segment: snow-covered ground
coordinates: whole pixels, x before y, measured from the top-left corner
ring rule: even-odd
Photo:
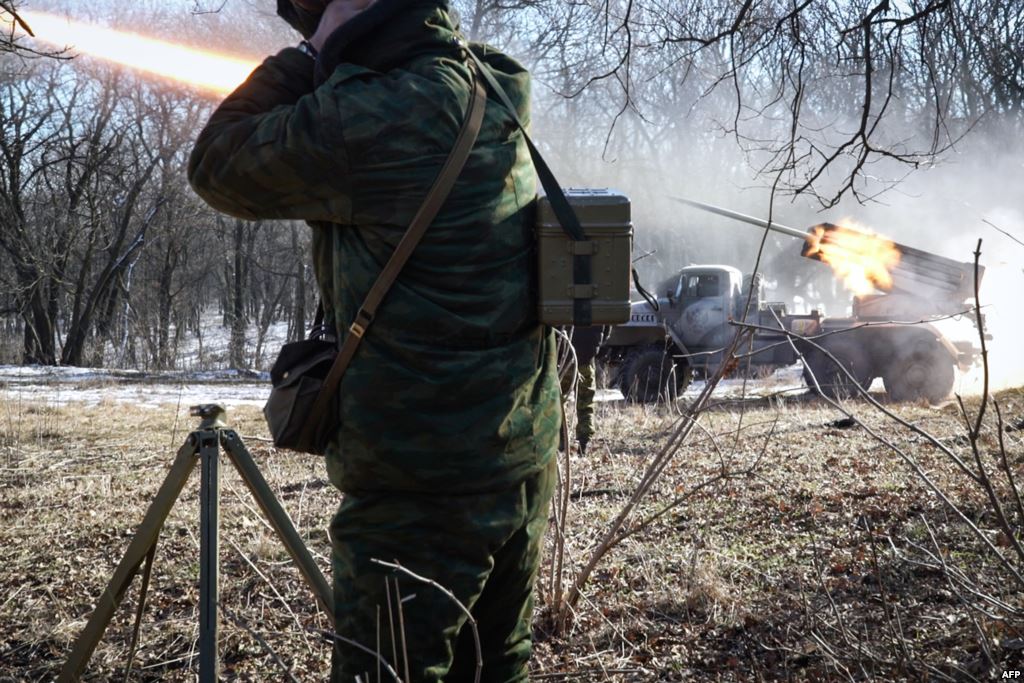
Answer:
[[[176,366],[185,370],[174,372],[152,372],[118,369],[0,365],[0,401],[39,402],[54,405],[73,403],[97,404],[102,402],[131,403],[148,407],[175,405],[187,406],[204,403],[220,403],[228,407],[240,405],[264,405],[270,390],[269,372],[241,372],[230,369],[198,370],[194,368],[222,368],[227,365],[230,330],[222,324],[222,316],[212,307],[203,313],[203,337],[186,336],[177,354]],[[247,331],[245,353],[248,361],[257,368],[269,368],[286,338],[288,324],[281,322],[270,325],[258,358],[255,352],[256,327],[252,324]]]
[[[268,395],[270,386],[268,373],[243,374],[232,370],[184,373],[144,373],[136,371],[65,367],[15,366],[0,366],[0,401],[25,402],[39,402],[56,405],[78,402],[92,404],[104,402],[127,403],[150,407],[172,404],[186,406],[204,403],[220,403],[226,406],[249,405],[263,406]]]
[[[145,372],[129,370],[30,366],[0,366],[0,401],[39,402],[58,405],[76,402],[95,404],[103,402],[128,403],[152,407],[170,404],[188,406],[203,403],[220,403],[226,406],[251,405],[262,406],[270,393],[269,375],[266,371],[243,373],[228,369],[200,370],[196,368],[223,368],[228,364],[229,329],[224,326],[222,315],[211,307],[203,313],[202,339],[191,336],[185,338],[176,358],[177,372]],[[800,364],[777,370],[771,377],[757,380],[726,379],[717,387],[716,398],[755,397],[777,394],[792,395],[806,391],[802,381]],[[258,357],[255,350],[256,328],[251,325],[247,332],[246,359],[255,368],[269,368],[287,337],[287,323],[274,323],[268,329]],[[622,394],[616,389],[598,390],[596,400],[603,402],[622,401]],[[683,400],[697,397],[706,385],[703,381],[694,381],[683,395]],[[880,379],[875,385],[876,391],[881,389]]]
[[[241,373],[231,370],[188,372],[146,373],[128,370],[113,370],[66,367],[18,366],[0,366],[0,401],[43,403],[54,405],[73,403],[97,404],[102,402],[127,403],[150,407],[173,405],[187,406],[204,403],[219,403],[228,407],[242,405],[262,406],[270,393],[269,373]],[[746,396],[763,396],[780,392],[799,393],[804,389],[798,365],[777,371],[772,377],[762,380],[747,380],[745,390]],[[727,379],[721,383],[716,393],[719,397],[735,397],[744,392],[744,382],[738,379]],[[617,389],[598,390],[597,400],[602,402],[622,400],[622,395]],[[704,382],[693,382],[684,395],[684,399],[696,397],[704,388]]]
[[[716,398],[734,398],[743,395],[750,397],[761,397],[777,394],[793,395],[807,390],[802,380],[802,365],[798,363],[792,366],[779,369],[772,375],[763,379],[749,379],[744,383],[744,379],[726,379],[720,382],[715,393]],[[623,394],[618,389],[603,389],[596,392],[595,401],[610,401],[623,400]],[[696,398],[705,388],[706,383],[702,380],[692,382],[683,394],[683,400]]]

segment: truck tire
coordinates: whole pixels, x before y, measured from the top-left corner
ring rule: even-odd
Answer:
[[[637,403],[654,403],[660,400],[673,401],[688,387],[692,376],[689,366],[684,364],[675,364],[670,353],[660,347],[649,346],[633,351],[627,359],[621,375],[620,388],[626,400]]]
[[[893,359],[883,373],[883,381],[887,393],[892,401],[916,401],[924,399],[933,404],[937,404],[949,397],[955,383],[954,359],[931,335],[919,337],[894,354]]]
[[[821,344],[849,373],[844,372],[828,355],[818,348],[813,348],[804,353],[804,366],[803,377],[806,385],[814,392],[832,399],[844,399],[857,396],[860,392],[858,385],[866,391],[876,375],[868,355],[855,341],[838,338],[821,340]]]

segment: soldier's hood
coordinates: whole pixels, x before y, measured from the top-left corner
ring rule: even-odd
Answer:
[[[316,71],[317,84],[325,81],[339,63],[352,63],[379,71],[387,71],[424,53],[450,50],[454,53],[457,49],[452,40],[458,29],[458,19],[447,0],[377,0],[371,6],[335,31],[326,41],[317,60]],[[307,38],[315,32],[320,17],[295,7],[290,0],[278,0],[278,14]]]
[[[319,14],[310,12],[297,7],[292,4],[291,0],[277,0],[277,14],[302,35],[306,39],[310,38],[315,31],[319,21]]]

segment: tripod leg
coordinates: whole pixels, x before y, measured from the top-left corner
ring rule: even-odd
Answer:
[[[134,659],[137,649],[141,627],[141,621],[143,616],[156,547],[155,541],[145,558],[138,602],[128,656],[122,683],[127,683],[132,669]]]
[[[77,680],[91,657],[139,567],[156,543],[160,530],[196,463],[198,442],[193,432],[180,448],[171,469],[150,505],[127,550],[102,595],[98,598],[96,607],[78,638],[58,678],[58,683],[70,683]]]
[[[218,639],[219,631],[218,612],[219,590],[219,480],[218,463],[220,451],[218,430],[205,430],[198,432],[201,465],[200,510],[201,536],[200,540],[199,655],[199,679],[201,683],[215,683],[219,678],[219,666]]]
[[[222,442],[233,463],[264,514],[270,522],[282,542],[333,625],[334,621],[333,602],[333,592],[298,533],[288,515],[274,495],[262,474],[238,434],[232,430],[223,430],[222,435]]]

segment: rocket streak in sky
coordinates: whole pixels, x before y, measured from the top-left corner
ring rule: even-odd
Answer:
[[[215,53],[141,35],[71,20],[45,13],[19,10],[19,14],[33,30],[36,39],[58,49],[67,49],[71,55],[86,55],[112,62],[149,75],[154,75],[188,85],[218,95],[226,94],[243,82],[257,65],[257,61]],[[11,16],[0,12],[0,25],[5,30],[10,30]]]

